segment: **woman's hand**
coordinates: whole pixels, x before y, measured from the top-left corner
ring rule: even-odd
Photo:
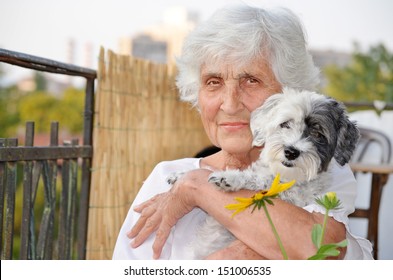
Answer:
[[[195,200],[195,191],[202,183],[206,183],[210,171],[201,169],[188,172],[176,182],[170,191],[155,196],[149,200],[135,207],[134,210],[142,215],[131,230],[127,235],[130,238],[134,238],[131,244],[134,248],[139,246],[154,232],[156,232],[156,237],[153,246],[153,258],[158,259],[161,253],[163,247],[170,233],[171,229],[177,222],[181,218],[197,206]]]

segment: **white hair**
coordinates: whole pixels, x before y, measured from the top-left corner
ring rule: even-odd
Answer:
[[[219,62],[242,64],[260,58],[267,60],[278,82],[284,87],[289,87],[297,89],[314,90],[319,82],[319,71],[314,64],[311,55],[307,52],[305,33],[298,17],[288,9],[282,8],[268,10],[247,6],[235,6],[221,9],[214,13],[210,19],[201,24],[188,35],[184,43],[181,56],[177,60],[178,71],[177,84],[180,94],[180,98],[184,101],[190,102],[193,106],[197,106],[200,83],[200,68],[205,63],[221,63]]]

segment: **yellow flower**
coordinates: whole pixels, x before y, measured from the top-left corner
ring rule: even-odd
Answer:
[[[245,210],[250,206],[254,204],[254,201],[253,197],[249,198],[245,198],[237,197],[234,199],[240,203],[234,204],[229,204],[224,207],[230,210],[236,210],[232,215],[232,217],[241,212]]]
[[[334,192],[329,192],[327,193],[326,194],[327,198],[331,201],[335,200],[336,198],[337,200],[336,193]]]
[[[327,192],[322,198],[318,198],[317,197],[316,202],[328,210],[337,209],[341,208],[340,207],[341,202],[340,201],[337,197],[335,192]]]
[[[232,217],[241,212],[245,210],[249,207],[253,205],[259,209],[265,201],[271,204],[272,203],[269,198],[275,198],[279,193],[284,191],[292,187],[295,182],[295,179],[287,183],[280,183],[280,176],[281,175],[277,174],[269,190],[264,190],[257,193],[249,198],[245,198],[237,197],[234,199],[240,203],[227,205],[224,207],[230,210],[236,210],[232,215]]]
[[[277,174],[269,190],[265,193],[261,192],[263,193],[263,197],[274,197],[278,195],[279,193],[284,191],[288,189],[294,185],[295,181],[295,180],[285,183],[280,183],[280,176],[281,175]]]

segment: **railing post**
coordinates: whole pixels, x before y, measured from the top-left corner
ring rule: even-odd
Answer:
[[[21,236],[21,240],[20,259],[33,259],[35,256],[32,251],[32,237],[34,229],[34,224],[32,220],[34,215],[33,202],[33,194],[32,190],[33,182],[33,161],[27,161],[24,163],[23,182],[23,206],[22,213]],[[34,144],[34,122],[27,122],[26,127],[25,146],[32,147]]]
[[[5,226],[4,230],[5,234],[4,239],[4,244],[2,252],[2,259],[12,259],[13,249],[14,222],[15,204],[16,183],[17,170],[16,166],[16,162],[12,161],[13,162],[5,162],[5,176],[4,174],[5,181],[5,201],[6,205],[5,210]],[[16,147],[18,142],[17,139],[11,138],[13,139],[6,139],[5,147]]]
[[[91,171],[92,158],[84,158],[82,162],[82,177],[80,197],[79,213],[78,234],[78,259],[86,259],[87,232],[88,222],[89,203],[90,195]],[[93,134],[94,98],[94,79],[87,79],[86,88],[85,106],[84,119],[84,132],[83,145],[93,146],[92,138]]]
[[[3,254],[3,221],[4,215],[3,217],[4,212],[5,202],[5,193],[6,179],[5,174],[6,176],[5,167],[5,162],[0,162],[0,255],[2,258]],[[2,138],[0,138],[0,149],[5,147],[6,143],[6,139]]]
[[[73,159],[68,159],[63,161],[62,170],[62,188],[60,202],[59,236],[59,259],[72,259],[72,249],[75,232],[76,213],[77,179],[78,166],[77,158]],[[64,143],[64,146],[78,146],[78,139],[71,142],[68,141]]]

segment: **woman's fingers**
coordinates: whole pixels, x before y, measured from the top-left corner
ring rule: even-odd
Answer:
[[[160,257],[162,250],[169,235],[171,230],[172,226],[166,223],[161,223],[160,226],[156,232],[156,237],[152,247],[153,251],[153,257],[154,259],[158,259]]]
[[[188,179],[186,175],[177,181],[168,192],[162,193],[157,195],[145,202],[135,206],[133,210],[141,214],[138,220],[133,227],[127,234],[128,237],[133,239],[131,246],[135,248],[141,245],[152,233],[156,232],[155,240],[152,247],[153,251],[153,256],[156,260],[159,258],[166,241],[170,234],[172,228],[177,222],[180,219],[195,207],[195,201],[194,192],[190,191],[195,189],[199,185],[199,181],[206,180],[208,173],[203,173],[202,179],[192,173]]]
[[[144,208],[148,207],[157,202],[157,200],[164,194],[158,194],[148,200],[140,204],[135,206],[133,209],[135,212],[141,213]]]
[[[133,238],[140,234],[142,230],[145,230],[147,233],[149,229],[150,231],[153,226],[154,228],[154,221],[157,221],[157,218],[159,218],[159,216],[154,217],[154,215],[157,211],[155,207],[148,207],[143,209],[140,213],[141,213],[140,217],[137,222],[133,227],[127,234],[128,238]]]
[[[160,223],[160,217],[156,215],[146,220],[146,221],[138,232],[132,237],[130,237],[134,239],[131,243],[132,248],[136,248],[140,246],[152,233],[156,231]]]

